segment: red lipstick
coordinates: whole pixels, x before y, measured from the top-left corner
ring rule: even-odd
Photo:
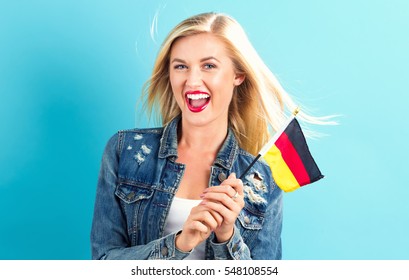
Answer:
[[[210,101],[210,96],[207,92],[199,91],[187,91],[185,94],[185,99],[188,107],[191,112],[197,113],[201,112],[206,108]]]

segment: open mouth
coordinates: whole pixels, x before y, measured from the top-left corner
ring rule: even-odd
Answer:
[[[199,91],[189,91],[191,92],[186,92],[185,96],[186,100],[189,110],[196,113],[202,111],[206,108],[209,103],[210,99],[210,95],[208,93]]]

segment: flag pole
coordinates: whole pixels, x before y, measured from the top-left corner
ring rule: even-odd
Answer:
[[[239,179],[243,179],[246,174],[250,169],[257,161],[260,157],[264,155],[272,146],[290,123],[296,116],[299,113],[300,109],[299,107],[296,107],[289,118],[279,131],[277,131],[274,135],[262,148],[258,154],[255,158],[246,169],[239,178]]]

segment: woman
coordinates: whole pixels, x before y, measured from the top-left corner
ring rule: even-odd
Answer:
[[[186,19],[173,29],[165,40],[159,53],[150,79],[145,89],[150,113],[158,104],[163,125],[162,128],[120,131],[109,140],[104,153],[98,184],[91,238],[93,259],[281,259],[282,193],[273,180],[270,169],[264,161],[258,161],[242,180],[238,179],[260,149],[285,119],[285,109],[292,110],[296,107],[258,55],[248,40],[243,30],[235,20],[225,14],[205,13]]]

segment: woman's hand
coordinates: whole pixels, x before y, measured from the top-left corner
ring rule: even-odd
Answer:
[[[198,206],[193,207],[183,227],[182,231],[176,238],[176,246],[179,250],[187,252],[190,251],[209,237],[213,230],[219,243],[228,241],[233,234],[234,228],[234,224],[241,210],[244,206],[244,201],[243,184],[241,180],[236,178],[233,172],[226,180],[222,182],[220,186],[216,186],[206,189],[202,196],[203,200]]]
[[[221,243],[229,240],[233,234],[235,222],[240,212],[244,206],[244,201],[243,184],[241,180],[236,178],[236,176],[233,172],[227,179],[222,182],[220,186],[216,186],[207,188],[202,196],[203,200],[200,205],[205,206],[207,210],[211,213],[213,217],[217,217],[218,222],[221,218],[221,223],[213,230],[217,238],[217,241]]]
[[[185,252],[189,252],[199,244],[205,240],[210,236],[211,232],[221,225],[223,219],[220,215],[216,213],[211,213],[204,205],[200,204],[197,207],[193,207],[187,219],[184,224],[182,231],[176,238],[176,247],[180,250]]]

